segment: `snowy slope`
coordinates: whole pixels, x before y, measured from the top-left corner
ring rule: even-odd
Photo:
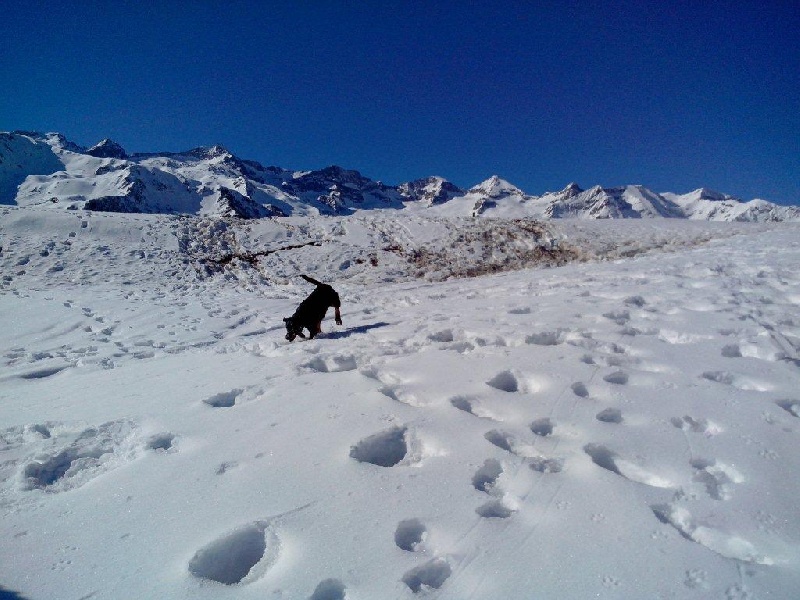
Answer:
[[[730,196],[702,188],[686,194],[680,195],[665,192],[662,196],[678,206],[688,218],[700,220],[764,222],[775,221],[800,221],[800,210],[796,207],[779,207],[772,203],[759,199],[743,202]]]
[[[33,174],[49,175],[64,170],[63,163],[48,144],[38,143],[29,136],[20,134],[12,134],[0,133],[0,204],[14,204],[17,196],[17,189],[25,180],[28,175]]]
[[[27,599],[82,598],[486,599],[509,598],[795,598],[800,585],[800,522],[797,518],[800,418],[799,236],[795,224],[706,223],[669,219],[558,222],[530,237],[545,245],[579,248],[579,256],[614,259],[518,270],[476,278],[427,281],[407,259],[423,246],[452,262],[472,246],[480,264],[493,247],[511,257],[515,222],[487,219],[451,221],[451,231],[473,221],[475,235],[439,241],[449,219],[392,212],[367,216],[249,221],[4,207],[1,211],[0,342],[0,587]],[[343,297],[343,327],[324,322],[326,334],[312,341],[286,343],[281,322],[310,291],[301,271],[333,283]],[[203,256],[266,251],[253,265],[237,259],[204,274]]]

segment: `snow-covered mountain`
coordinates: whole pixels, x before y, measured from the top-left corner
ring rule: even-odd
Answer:
[[[584,191],[574,182],[559,192],[549,192],[539,196],[528,194],[496,175],[466,191],[438,176],[392,186],[371,179],[356,171],[333,166],[313,171],[295,171],[238,158],[220,145],[175,153],[129,154],[118,144],[107,138],[89,149],[78,146],[57,133],[14,132],[0,134],[0,204],[24,206],[49,204],[63,208],[135,213],[168,213],[206,216],[221,215],[254,218],[275,216],[348,215],[360,210],[424,208],[446,216],[462,216],[606,219],[660,217],[728,221],[800,221],[800,208],[784,207],[762,200],[743,201],[701,188],[688,194],[656,193],[640,185],[606,188],[596,186]]]
[[[700,220],[735,221],[773,221],[800,220],[800,211],[795,207],[785,207],[760,199],[755,199],[748,202],[744,202],[731,196],[703,188],[701,188],[687,194],[681,195],[663,192],[662,197],[678,206],[688,218]]]
[[[573,183],[559,193],[543,195],[542,200],[546,201],[547,207],[545,215],[550,218],[580,217],[597,218],[631,218],[654,217],[681,218],[685,216],[675,204],[642,186],[635,185],[613,188],[604,188],[596,186],[584,191]]]
[[[428,208],[437,205],[444,204],[452,199],[463,195],[465,192],[450,182],[438,176],[433,176],[398,185],[398,190],[404,199],[410,201],[416,201],[418,205]]]

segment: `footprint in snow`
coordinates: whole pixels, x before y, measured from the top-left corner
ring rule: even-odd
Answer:
[[[135,423],[124,420],[110,422],[83,430],[69,443],[58,451],[42,455],[24,466],[22,474],[24,480],[22,489],[29,490],[38,489],[53,493],[74,489],[133,458],[142,447],[138,439],[138,429]],[[53,436],[51,428],[37,425],[32,429],[55,445],[65,435]],[[157,449],[146,443],[146,447]]]
[[[509,393],[534,393],[540,390],[540,384],[533,377],[524,375],[514,370],[505,370],[500,372],[486,382],[487,385],[498,390]]]
[[[666,329],[660,329],[657,334],[658,339],[669,344],[676,345],[682,345],[691,344],[706,340],[713,339],[713,336],[704,335],[686,332],[682,332]]]
[[[800,400],[784,399],[782,400],[778,400],[774,403],[778,406],[790,414],[795,417],[800,417]]]
[[[472,479],[473,486],[476,490],[487,493],[492,493],[496,488],[498,479],[502,475],[503,471],[501,463],[495,459],[487,459],[481,467],[477,470]]]
[[[510,370],[506,370],[499,373],[493,378],[486,382],[489,386],[505,392],[512,393],[520,391],[520,381],[518,376]]]
[[[165,452],[172,450],[175,442],[175,435],[168,432],[165,432],[157,434],[151,436],[146,443],[146,448],[154,451]]]
[[[400,522],[397,527],[394,538],[397,546],[401,549],[410,552],[416,552],[422,550],[428,534],[427,529],[423,523],[417,519],[408,519]]]
[[[526,337],[526,343],[530,345],[547,346],[554,346],[562,344],[568,330],[558,329],[559,330],[542,332],[530,335]]]
[[[345,585],[338,579],[326,579],[318,584],[309,600],[346,600],[347,597]]]
[[[554,423],[549,417],[544,417],[533,421],[530,425],[531,430],[536,436],[544,437],[552,435],[555,427]]]
[[[610,319],[618,325],[623,326],[627,324],[631,319],[629,310],[616,310],[618,311],[613,311],[603,314],[604,317]]]
[[[563,459],[543,456],[537,456],[528,458],[529,468],[534,471],[545,474],[556,473],[560,473],[563,469]]]
[[[492,444],[499,448],[511,453],[514,453],[513,447],[514,443],[514,437],[510,433],[497,430],[492,430],[484,434],[484,438]]]
[[[435,342],[443,343],[452,342],[455,340],[455,337],[452,329],[445,329],[440,331],[432,333],[428,335],[428,340]]]
[[[416,440],[407,427],[394,427],[366,437],[350,448],[350,457],[359,462],[387,468],[402,464],[406,465],[416,463],[422,460],[423,456],[420,442]]]
[[[663,477],[659,476],[628,460],[620,457],[614,452],[602,445],[598,444],[587,444],[584,448],[584,452],[590,457],[593,463],[600,467],[634,482],[658,488],[668,488],[673,487],[672,482]]]
[[[574,394],[579,397],[586,398],[590,395],[588,389],[584,383],[580,382],[576,382],[572,384],[571,388]]]
[[[421,401],[420,401],[416,394],[401,386],[386,386],[380,389],[380,392],[387,397],[397,402],[414,407],[423,407],[427,404]]]
[[[189,564],[189,572],[196,577],[229,585],[252,582],[263,576],[279,557],[281,546],[280,540],[268,521],[257,521],[248,524],[213,541],[201,549],[194,555]]]
[[[619,424],[623,422],[623,418],[621,410],[614,408],[607,408],[596,414],[596,419],[601,422],[615,424]]]
[[[313,371],[321,373],[330,373],[356,370],[358,366],[355,356],[349,355],[335,355],[328,357],[316,357],[302,366]]]
[[[707,371],[702,374],[703,379],[726,385],[745,391],[757,391],[764,392],[771,391],[774,387],[772,384],[727,371]]]
[[[714,460],[696,459],[691,461],[691,465],[695,470],[695,474],[693,480],[704,485],[709,496],[716,500],[729,500],[731,497],[731,485],[744,482],[744,477],[732,466],[720,463]]]
[[[633,306],[639,308],[644,307],[647,303],[645,299],[642,296],[638,295],[629,297],[624,300],[624,304],[629,306]]]
[[[440,589],[445,583],[452,573],[452,568],[449,563],[445,558],[437,557],[426,563],[412,569],[403,575],[402,580],[414,594],[424,592],[434,589]]]
[[[202,401],[215,408],[228,408],[232,407],[238,403],[246,402],[254,400],[264,393],[264,389],[259,386],[250,386],[246,388],[236,388],[232,390],[216,394]]]
[[[70,368],[73,365],[63,365],[61,366],[57,366],[33,370],[19,375],[19,378],[26,380],[36,380],[48,378],[58,374]]]
[[[755,344],[730,344],[723,347],[722,352],[722,356],[728,358],[754,358],[767,361],[776,362],[786,359],[787,355],[783,352],[772,348],[763,348]]]
[[[673,417],[670,421],[673,426],[686,432],[701,433],[710,437],[718,434],[723,431],[722,427],[704,418],[695,418],[687,415],[683,417]]]
[[[501,498],[499,499],[494,499],[487,502],[476,509],[476,513],[483,518],[492,519],[505,519],[511,517],[518,509],[511,501]]]
[[[480,402],[476,398],[469,396],[456,396],[450,399],[450,403],[453,407],[479,418],[487,419],[495,421],[501,421],[501,419],[491,411],[482,406]]]
[[[202,401],[206,404],[215,408],[229,408],[234,406],[237,399],[244,390],[239,388],[226,392],[222,392],[214,395]]]
[[[619,370],[614,372],[603,377],[603,380],[609,383],[617,385],[626,385],[629,380],[629,376],[623,371]]]
[[[659,521],[675,528],[684,538],[697,543],[726,558],[730,558],[744,562],[766,565],[771,565],[776,562],[773,558],[759,551],[751,542],[736,535],[732,534],[697,523],[692,514],[684,507],[671,504],[663,504],[650,506],[653,512]]]

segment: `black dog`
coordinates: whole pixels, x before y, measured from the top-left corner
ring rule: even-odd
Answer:
[[[309,330],[311,340],[321,331],[321,323],[325,316],[329,307],[334,307],[336,324],[341,326],[340,300],[336,291],[329,285],[321,283],[305,275],[300,275],[303,279],[317,286],[313,292],[301,303],[292,317],[284,318],[287,331],[286,339],[291,342],[298,336],[306,338],[302,331],[305,328]]]

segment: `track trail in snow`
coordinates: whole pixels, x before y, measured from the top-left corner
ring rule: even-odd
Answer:
[[[69,576],[71,595],[113,595],[112,588],[169,598],[259,597],[314,598],[517,598],[537,589],[546,597],[790,598],[800,579],[795,501],[800,404],[796,348],[800,333],[800,280],[794,267],[800,249],[792,231],[780,229],[661,255],[441,282],[341,279],[344,326],[324,322],[325,334],[314,340],[286,343],[281,322],[310,290],[301,283],[250,288],[221,274],[185,288],[190,272],[166,262],[150,274],[134,273],[139,256],[126,254],[124,244],[85,245],[124,267],[121,277],[111,268],[93,275],[87,260],[73,286],[52,285],[72,266],[48,274],[66,253],[30,238],[21,275],[7,282],[2,293],[4,338],[1,381],[0,511],[10,552],[0,580],[34,597],[45,597]],[[302,248],[293,259],[298,271],[314,264]],[[160,225],[142,219],[153,238],[165,235]],[[135,578],[121,556],[151,576]],[[30,555],[41,556],[37,566],[21,562]],[[47,524],[46,536],[32,522]]]

